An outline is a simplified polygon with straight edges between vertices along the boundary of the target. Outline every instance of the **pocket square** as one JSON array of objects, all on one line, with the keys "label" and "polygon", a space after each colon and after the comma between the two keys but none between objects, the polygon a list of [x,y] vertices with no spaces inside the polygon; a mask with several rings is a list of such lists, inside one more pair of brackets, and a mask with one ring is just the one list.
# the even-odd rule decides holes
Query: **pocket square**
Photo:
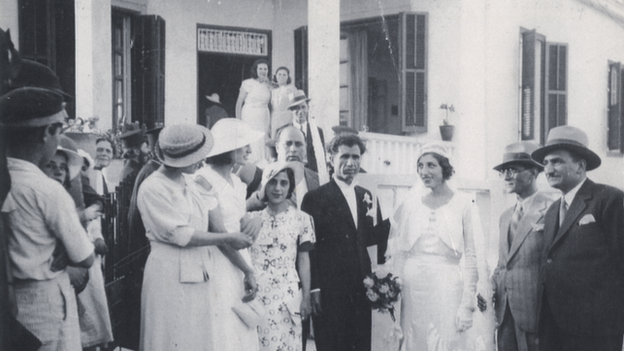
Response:
[{"label": "pocket square", "polygon": [[579,222],[579,226],[584,225],[590,224],[591,223],[595,223],[596,221],[593,215],[591,214],[587,214],[583,216]]},{"label": "pocket square", "polygon": [[543,231],[544,229],[544,223],[534,223],[532,227],[532,230],[535,231]]}]

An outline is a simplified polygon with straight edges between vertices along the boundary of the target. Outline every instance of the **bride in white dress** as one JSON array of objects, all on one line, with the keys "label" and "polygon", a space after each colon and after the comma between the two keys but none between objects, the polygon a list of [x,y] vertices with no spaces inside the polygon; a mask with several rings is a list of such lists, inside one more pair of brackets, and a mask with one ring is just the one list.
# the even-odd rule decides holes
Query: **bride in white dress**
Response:
[{"label": "bride in white dress", "polygon": [[491,291],[489,276],[476,208],[470,196],[451,189],[447,183],[453,172],[443,147],[438,145],[425,145],[418,160],[418,173],[425,187],[430,191],[422,190],[417,186],[409,193],[409,197],[398,207],[392,219],[392,229],[388,248],[389,264],[393,270],[403,281],[401,297],[401,326],[403,335],[400,351],[417,351],[494,350],[494,319],[491,301],[485,313],[476,309],[476,291]]}]

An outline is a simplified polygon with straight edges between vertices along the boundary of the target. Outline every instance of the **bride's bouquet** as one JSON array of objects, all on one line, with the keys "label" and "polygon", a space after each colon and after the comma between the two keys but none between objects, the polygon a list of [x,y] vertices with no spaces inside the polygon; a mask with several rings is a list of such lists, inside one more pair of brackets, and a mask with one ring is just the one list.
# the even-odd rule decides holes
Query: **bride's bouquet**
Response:
[{"label": "bride's bouquet", "polygon": [[401,282],[398,277],[394,277],[392,273],[387,273],[387,276],[381,278],[377,276],[377,273],[373,273],[365,278],[363,282],[365,287],[367,290],[366,294],[371,306],[371,309],[376,309],[383,313],[389,312],[394,323],[396,320],[394,314],[394,305],[398,300],[401,289]]}]

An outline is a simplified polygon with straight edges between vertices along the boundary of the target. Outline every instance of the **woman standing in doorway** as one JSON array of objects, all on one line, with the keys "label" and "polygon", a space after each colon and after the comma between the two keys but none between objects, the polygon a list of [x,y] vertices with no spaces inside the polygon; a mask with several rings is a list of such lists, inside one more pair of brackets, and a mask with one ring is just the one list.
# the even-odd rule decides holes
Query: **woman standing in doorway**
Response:
[{"label": "woman standing in doorway", "polygon": [[236,117],[247,123],[254,129],[265,133],[265,138],[252,144],[251,143],[253,163],[265,159],[265,142],[268,137],[270,122],[270,116],[269,105],[271,98],[271,91],[272,87],[269,79],[270,71],[268,61],[264,59],[258,59],[252,64],[251,71],[252,78],[244,80],[242,83],[236,105]]},{"label": "woman standing in doorway", "polygon": [[297,90],[295,86],[291,83],[291,79],[289,69],[282,66],[276,70],[273,81],[278,86],[272,91],[271,104],[272,109],[271,118],[271,138],[276,139],[276,132],[279,128],[292,122],[292,113],[288,108],[291,103],[290,95],[295,93]]}]

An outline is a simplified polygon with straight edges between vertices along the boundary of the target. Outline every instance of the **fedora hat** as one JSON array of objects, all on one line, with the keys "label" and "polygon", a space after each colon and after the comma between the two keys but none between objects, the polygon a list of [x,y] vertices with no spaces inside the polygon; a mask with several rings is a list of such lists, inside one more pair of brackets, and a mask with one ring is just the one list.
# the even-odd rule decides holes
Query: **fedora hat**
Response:
[{"label": "fedora hat", "polygon": [[206,98],[210,101],[216,103],[221,104],[220,100],[220,96],[216,93],[214,93],[210,95],[206,95]]},{"label": "fedora hat", "polygon": [[210,157],[238,149],[256,141],[264,137],[265,133],[255,130],[248,124],[237,118],[224,118],[217,121],[212,128],[211,131],[214,138],[214,146],[207,157]]},{"label": "fedora hat", "polygon": [[84,162],[83,157],[79,155],[76,143],[72,139],[62,134],[59,138],[59,143],[57,147],[57,152],[61,151],[65,154],[67,158],[67,162],[69,177],[69,179],[73,179],[78,176],[82,167]]},{"label": "fedora hat", "polygon": [[601,160],[599,156],[588,148],[588,138],[585,132],[573,126],[559,126],[550,130],[545,146],[542,147],[534,151],[531,155],[532,158],[539,163],[543,163],[544,158],[553,151],[559,149],[564,149],[574,153],[587,161],[586,170],[590,171],[599,167],[601,163]]},{"label": "fedora hat", "polygon": [[141,129],[134,129],[136,130],[131,130],[124,133],[119,136],[119,138],[123,144],[127,147],[138,147],[142,145],[145,141],[144,131]]},{"label": "fedora hat", "polygon": [[179,168],[190,166],[204,159],[211,150],[214,144],[214,140],[211,132],[203,126],[190,124],[177,124],[164,127],[160,134],[156,147],[157,155],[161,162],[167,166]]},{"label": "fedora hat", "polygon": [[302,90],[298,90],[290,96],[290,104],[288,108],[289,109],[302,104],[302,103],[310,101],[312,99],[307,98],[304,91]]},{"label": "fedora hat", "polygon": [[518,164],[518,163],[537,168],[541,171],[543,170],[543,165],[542,165],[531,158],[531,153],[539,148],[537,144],[530,142],[525,141],[521,141],[510,144],[505,147],[505,151],[502,163],[492,168],[499,171],[507,167],[512,164]]},{"label": "fedora hat", "polygon": [[293,171],[294,177],[295,186],[300,182],[304,175],[304,167],[302,163],[298,162],[289,162],[280,161],[269,164],[265,167],[263,171],[261,185],[260,195],[260,199],[266,201],[266,187],[269,181],[282,171],[288,168]]}]

